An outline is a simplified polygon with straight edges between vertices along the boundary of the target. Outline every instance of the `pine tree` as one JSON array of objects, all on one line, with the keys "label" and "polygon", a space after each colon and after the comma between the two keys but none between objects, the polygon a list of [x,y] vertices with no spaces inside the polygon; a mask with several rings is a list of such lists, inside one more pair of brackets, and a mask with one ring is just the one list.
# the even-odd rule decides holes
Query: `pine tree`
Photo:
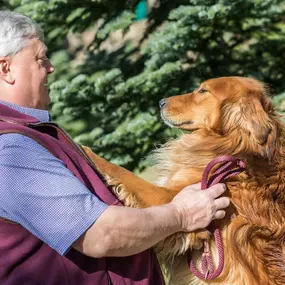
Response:
[{"label": "pine tree", "polygon": [[8,1],[10,0],[0,0],[0,9],[9,9],[10,7]]},{"label": "pine tree", "polygon": [[[52,115],[69,130],[78,142],[91,146],[99,155],[131,169],[144,167],[147,162],[143,159],[155,145],[165,141],[171,132],[162,122],[159,115],[158,103],[161,98],[188,92],[197,87],[201,81],[213,77],[237,75],[254,77],[269,84],[273,94],[279,94],[285,91],[284,68],[283,63],[285,56],[285,17],[283,0],[277,0],[156,0],[149,13],[147,22],[142,24],[145,30],[138,30],[137,40],[133,41],[124,39],[113,46],[110,43],[115,31],[121,31],[124,36],[136,25],[134,12],[139,0],[122,1],[118,0],[51,0],[47,1],[31,0],[7,0],[12,8],[33,17],[44,29],[52,60],[57,70],[52,76],[51,93],[53,102]],[[88,46],[80,43],[74,52],[67,40],[68,32],[82,34],[88,32],[93,37]],[[281,111],[285,110],[284,93],[274,99]],[[74,53],[83,55],[80,61],[74,57]]]}]

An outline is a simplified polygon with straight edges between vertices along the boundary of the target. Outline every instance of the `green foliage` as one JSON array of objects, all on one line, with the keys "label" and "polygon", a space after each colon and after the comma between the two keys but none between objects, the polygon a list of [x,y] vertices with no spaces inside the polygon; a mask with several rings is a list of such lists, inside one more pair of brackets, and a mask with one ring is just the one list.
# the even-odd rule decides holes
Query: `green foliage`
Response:
[{"label": "green foliage", "polygon": [[10,0],[0,0],[0,9],[6,9],[10,8],[9,1]]},{"label": "green foliage", "polygon": [[[78,141],[93,147],[95,151],[106,158],[131,169],[144,167],[146,163],[143,159],[156,144],[165,141],[171,131],[164,126],[159,116],[158,102],[161,98],[190,91],[197,87],[201,81],[213,77],[237,75],[254,77],[269,84],[273,94],[284,92],[285,24],[284,1],[278,0],[157,0],[155,6],[150,10],[144,30],[136,30],[139,37],[136,41],[126,40],[122,44],[114,43],[113,35],[118,30],[124,35],[136,25],[134,12],[139,0],[124,1],[118,0],[51,0],[47,1],[31,0],[11,0],[6,2],[14,8],[34,18],[44,29],[52,60],[57,70],[50,79],[53,104],[52,113],[55,119],[66,127]],[[73,50],[67,39],[68,32],[79,34],[88,33],[90,40],[87,44],[79,43]],[[285,97],[284,93],[274,99],[280,111],[285,111],[284,101]],[[82,54],[78,62],[77,54]]]}]

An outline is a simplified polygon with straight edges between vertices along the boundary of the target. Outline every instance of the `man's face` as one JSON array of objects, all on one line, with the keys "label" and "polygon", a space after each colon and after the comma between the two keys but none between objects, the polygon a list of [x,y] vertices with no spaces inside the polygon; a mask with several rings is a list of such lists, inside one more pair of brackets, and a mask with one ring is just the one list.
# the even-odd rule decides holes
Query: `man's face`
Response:
[{"label": "man's face", "polygon": [[44,109],[48,109],[50,102],[50,98],[48,94],[48,88],[46,85],[48,81],[48,75],[54,71],[54,68],[49,60],[46,55],[47,48],[46,48],[45,44],[38,39],[35,38],[28,40],[28,45],[22,50],[14,56],[11,57],[11,63],[10,68],[13,75],[15,81],[14,83],[20,100],[19,101],[20,105],[32,108]]}]

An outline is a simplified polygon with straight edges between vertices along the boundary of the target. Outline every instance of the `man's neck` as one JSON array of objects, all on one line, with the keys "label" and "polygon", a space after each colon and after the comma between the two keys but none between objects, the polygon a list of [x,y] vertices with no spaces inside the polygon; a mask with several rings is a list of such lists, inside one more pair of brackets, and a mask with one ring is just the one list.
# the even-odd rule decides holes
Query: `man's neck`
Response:
[{"label": "man's neck", "polygon": [[50,120],[50,115],[48,111],[46,110],[44,110],[33,108],[22,106],[3,100],[0,99],[0,104],[7,106],[19,112],[36,118],[42,122],[49,122]]}]

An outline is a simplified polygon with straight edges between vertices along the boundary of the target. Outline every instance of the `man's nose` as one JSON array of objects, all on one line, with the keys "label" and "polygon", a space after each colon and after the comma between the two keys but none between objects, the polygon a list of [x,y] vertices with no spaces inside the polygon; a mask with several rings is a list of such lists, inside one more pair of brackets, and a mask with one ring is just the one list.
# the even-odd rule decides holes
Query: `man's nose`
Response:
[{"label": "man's nose", "polygon": [[159,102],[159,104],[160,108],[164,108],[167,104],[167,99],[161,99]]},{"label": "man's nose", "polygon": [[48,70],[48,74],[49,74],[53,73],[55,69],[51,62],[49,60]]}]

